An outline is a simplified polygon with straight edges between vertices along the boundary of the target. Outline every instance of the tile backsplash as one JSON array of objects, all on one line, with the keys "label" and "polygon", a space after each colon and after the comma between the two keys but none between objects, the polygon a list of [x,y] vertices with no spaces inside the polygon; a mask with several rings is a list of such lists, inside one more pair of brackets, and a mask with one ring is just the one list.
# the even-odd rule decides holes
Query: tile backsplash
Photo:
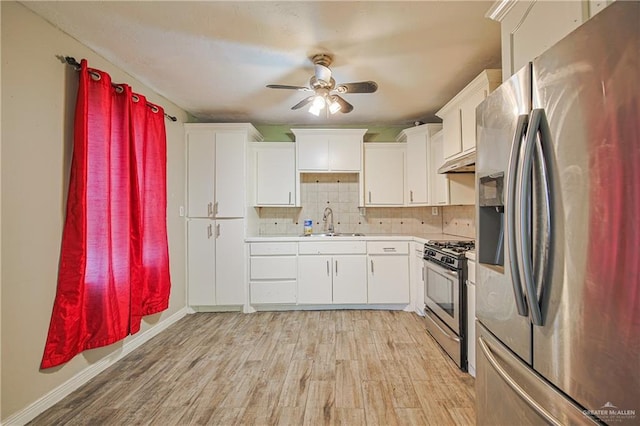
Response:
[{"label": "tile backsplash", "polygon": [[442,232],[471,238],[475,237],[474,206],[447,206],[438,208],[438,216],[433,216],[431,207],[394,207],[384,208],[376,207],[358,208],[358,175],[346,173],[342,174],[332,173],[330,174],[302,174],[300,184],[301,208],[273,208],[263,207],[258,209],[260,235],[298,235],[303,233],[304,220],[309,219],[313,220],[313,233],[326,232],[326,225],[323,221],[323,212],[327,206],[333,210],[335,232],[350,233],[417,235]]}]

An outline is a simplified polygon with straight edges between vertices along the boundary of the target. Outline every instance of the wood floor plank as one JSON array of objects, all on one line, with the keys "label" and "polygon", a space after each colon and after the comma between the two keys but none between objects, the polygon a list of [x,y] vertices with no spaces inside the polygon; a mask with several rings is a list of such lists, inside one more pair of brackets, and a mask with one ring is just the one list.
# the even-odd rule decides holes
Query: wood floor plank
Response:
[{"label": "wood floor plank", "polygon": [[295,359],[291,361],[282,389],[278,405],[286,407],[304,407],[306,401],[313,361],[311,360],[299,360]]},{"label": "wood floor plank", "polygon": [[362,426],[366,425],[365,414],[364,409],[360,408],[335,408],[335,425],[340,426]]},{"label": "wood floor plank", "polygon": [[361,382],[359,367],[359,362],[352,360],[336,360],[336,407],[341,408],[349,408],[360,409],[364,407]]},{"label": "wood floor plank", "polygon": [[365,408],[365,416],[367,425],[399,425],[400,421],[396,413],[392,403],[392,396],[385,382],[377,381],[363,381],[363,392]]},{"label": "wood floor plank", "polygon": [[475,424],[475,401],[474,378],[459,370],[425,330],[424,320],[411,312],[363,310],[263,312],[248,315],[235,312],[194,314],[186,317],[159,334],[32,421],[31,425],[147,425],[303,425],[466,425]]}]

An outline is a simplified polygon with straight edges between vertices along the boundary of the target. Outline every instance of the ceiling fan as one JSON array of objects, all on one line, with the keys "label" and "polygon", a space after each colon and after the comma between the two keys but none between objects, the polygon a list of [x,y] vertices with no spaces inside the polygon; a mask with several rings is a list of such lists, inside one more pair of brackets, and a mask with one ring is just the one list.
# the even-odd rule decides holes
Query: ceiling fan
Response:
[{"label": "ceiling fan", "polygon": [[333,58],[328,54],[315,54],[311,59],[314,65],[314,74],[309,81],[309,87],[273,84],[266,85],[267,88],[296,90],[303,91],[314,92],[314,94],[309,96],[298,103],[290,109],[296,110],[310,104],[309,112],[317,116],[319,116],[321,110],[325,108],[332,114],[337,112],[348,113],[353,110],[353,106],[342,97],[341,94],[362,93],[372,93],[376,91],[378,87],[377,83],[373,81],[368,81],[336,84],[329,67]]}]

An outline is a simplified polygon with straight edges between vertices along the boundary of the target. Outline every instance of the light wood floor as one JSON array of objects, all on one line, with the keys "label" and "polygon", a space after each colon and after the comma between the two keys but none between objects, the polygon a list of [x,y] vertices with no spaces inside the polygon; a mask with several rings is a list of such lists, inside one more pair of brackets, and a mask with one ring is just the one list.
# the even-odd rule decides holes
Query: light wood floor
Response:
[{"label": "light wood floor", "polygon": [[422,318],[403,311],[334,311],[259,312],[254,314],[228,313],[202,313],[189,315],[130,354],[34,420],[33,425],[69,424],[104,425],[154,424],[159,425],[215,424],[224,425],[318,425],[327,424],[360,425],[475,425],[475,403],[474,378],[458,370],[426,332]]}]

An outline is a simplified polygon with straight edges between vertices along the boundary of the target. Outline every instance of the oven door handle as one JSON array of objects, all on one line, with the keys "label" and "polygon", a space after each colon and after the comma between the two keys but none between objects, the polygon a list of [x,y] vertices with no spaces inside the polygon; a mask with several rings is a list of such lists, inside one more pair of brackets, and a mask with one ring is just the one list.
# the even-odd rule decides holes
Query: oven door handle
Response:
[{"label": "oven door handle", "polygon": [[425,317],[429,319],[434,326],[446,337],[451,340],[457,343],[460,343],[460,339],[456,337],[453,336],[441,327],[430,315],[430,311],[426,310],[425,311]]},{"label": "oven door handle", "polygon": [[428,259],[424,259],[425,265],[431,269],[437,272],[449,275],[457,279],[459,276],[459,274],[457,270],[451,270],[444,267]]}]

